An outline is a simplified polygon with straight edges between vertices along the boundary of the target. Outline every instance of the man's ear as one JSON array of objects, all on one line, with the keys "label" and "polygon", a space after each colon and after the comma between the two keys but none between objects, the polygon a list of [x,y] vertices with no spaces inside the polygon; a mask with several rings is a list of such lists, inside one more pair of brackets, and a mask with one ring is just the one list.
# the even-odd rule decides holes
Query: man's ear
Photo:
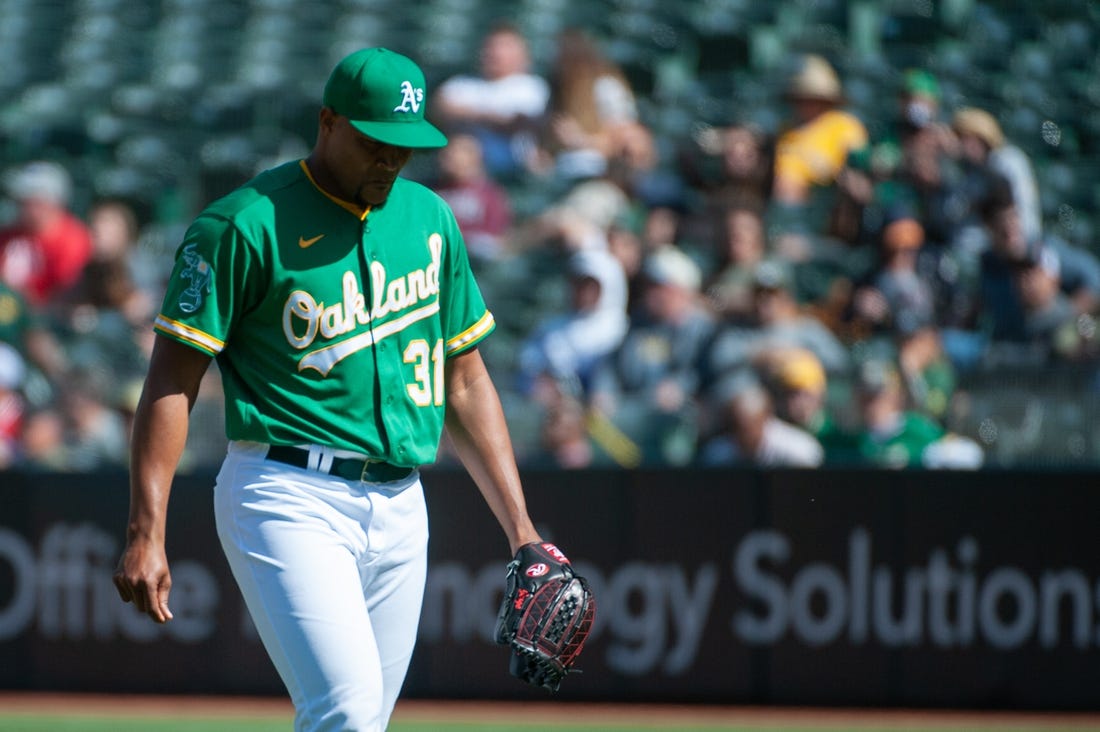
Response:
[{"label": "man's ear", "polygon": [[322,106],[319,112],[319,130],[326,134],[330,134],[334,127],[339,116],[331,108]]}]

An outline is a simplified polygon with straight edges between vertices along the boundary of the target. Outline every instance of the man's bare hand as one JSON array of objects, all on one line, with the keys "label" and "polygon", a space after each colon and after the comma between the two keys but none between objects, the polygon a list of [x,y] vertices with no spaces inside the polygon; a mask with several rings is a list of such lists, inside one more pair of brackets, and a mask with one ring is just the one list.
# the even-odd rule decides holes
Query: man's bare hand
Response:
[{"label": "man's bare hand", "polygon": [[128,544],[113,575],[113,580],[121,599],[125,602],[131,602],[142,612],[158,623],[165,623],[174,618],[168,606],[168,599],[171,586],[171,578],[165,551],[162,545],[147,541],[133,541]]}]

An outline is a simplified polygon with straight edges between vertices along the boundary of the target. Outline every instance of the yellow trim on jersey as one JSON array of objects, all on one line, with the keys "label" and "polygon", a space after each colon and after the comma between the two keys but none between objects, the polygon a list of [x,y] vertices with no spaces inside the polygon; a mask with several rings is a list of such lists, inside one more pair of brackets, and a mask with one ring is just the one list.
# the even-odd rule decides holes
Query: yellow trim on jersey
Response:
[{"label": "yellow trim on jersey", "polygon": [[484,315],[473,325],[465,331],[447,341],[445,349],[447,355],[453,354],[467,347],[473,343],[481,339],[493,329],[495,322],[493,315],[487,310]]},{"label": "yellow trim on jersey", "polygon": [[154,329],[184,342],[212,355],[217,355],[225,348],[225,342],[218,339],[204,332],[180,322],[166,317],[159,313],[154,322]]},{"label": "yellow trim on jersey", "polygon": [[370,207],[364,209],[355,204],[332,195],[323,189],[317,182],[309,169],[305,159],[301,159],[299,164],[304,173],[317,190],[332,201],[346,210],[357,216],[361,220],[365,220],[370,211]]}]

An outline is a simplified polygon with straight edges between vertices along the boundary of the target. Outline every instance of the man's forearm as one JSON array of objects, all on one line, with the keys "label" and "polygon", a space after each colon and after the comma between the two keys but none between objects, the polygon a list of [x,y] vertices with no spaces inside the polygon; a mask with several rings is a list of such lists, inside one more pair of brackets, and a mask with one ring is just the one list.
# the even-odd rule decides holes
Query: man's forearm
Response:
[{"label": "man's forearm", "polygon": [[135,415],[131,438],[130,457],[130,510],[127,528],[127,539],[146,538],[163,542],[168,499],[174,474],[186,445],[190,411],[211,358],[186,346],[158,336],[152,356],[148,375]]},{"label": "man's forearm", "polygon": [[182,394],[170,394],[144,399],[135,417],[131,442],[130,489],[130,511],[127,528],[127,540],[142,538],[163,542],[168,501],[174,473],[185,446],[188,428],[189,406],[187,397]]}]

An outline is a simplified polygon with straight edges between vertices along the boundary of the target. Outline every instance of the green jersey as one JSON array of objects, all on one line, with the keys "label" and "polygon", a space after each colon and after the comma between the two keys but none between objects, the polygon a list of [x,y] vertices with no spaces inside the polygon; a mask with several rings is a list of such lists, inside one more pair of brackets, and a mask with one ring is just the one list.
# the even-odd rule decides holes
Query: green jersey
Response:
[{"label": "green jersey", "polygon": [[360,453],[398,465],[412,467],[434,461],[444,421],[444,360],[471,347],[491,332],[495,325],[471,272],[463,239],[450,209],[436,194],[419,184],[398,177],[385,204],[368,211],[329,195],[315,184],[303,160],[273,168],[206,208],[192,224],[178,250],[174,271],[155,325],[157,332],[215,356],[223,377],[227,438],[277,444],[317,444]]},{"label": "green jersey", "polygon": [[39,322],[38,313],[31,308],[21,294],[4,283],[0,281],[0,342],[7,343],[21,352],[25,350],[26,338],[28,331],[44,325]]},{"label": "green jersey", "polygon": [[884,436],[876,436],[866,431],[858,436],[858,448],[863,457],[873,465],[890,468],[917,467],[921,465],[921,459],[924,449],[944,435],[944,431],[938,424],[916,412],[904,412],[892,433]]}]

